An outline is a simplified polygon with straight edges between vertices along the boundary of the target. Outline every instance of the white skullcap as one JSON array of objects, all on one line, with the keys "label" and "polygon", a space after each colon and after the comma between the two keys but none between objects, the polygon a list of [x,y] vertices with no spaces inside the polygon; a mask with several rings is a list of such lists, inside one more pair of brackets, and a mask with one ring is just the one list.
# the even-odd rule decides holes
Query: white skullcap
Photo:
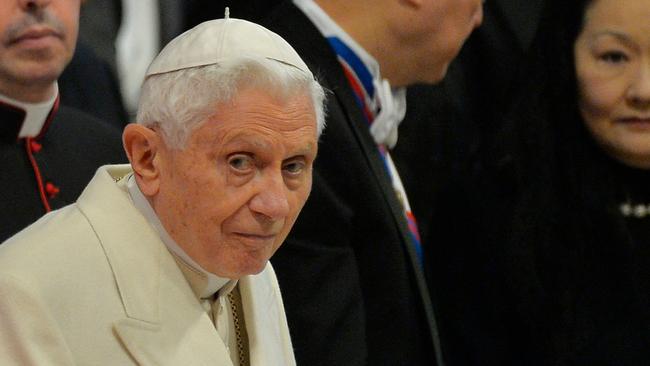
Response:
[{"label": "white skullcap", "polygon": [[148,69],[145,77],[195,67],[217,64],[235,57],[263,57],[293,66],[313,77],[309,69],[294,49],[280,36],[257,24],[245,20],[232,18],[227,18],[208,21],[202,23],[180,35],[167,44],[152,62]]}]

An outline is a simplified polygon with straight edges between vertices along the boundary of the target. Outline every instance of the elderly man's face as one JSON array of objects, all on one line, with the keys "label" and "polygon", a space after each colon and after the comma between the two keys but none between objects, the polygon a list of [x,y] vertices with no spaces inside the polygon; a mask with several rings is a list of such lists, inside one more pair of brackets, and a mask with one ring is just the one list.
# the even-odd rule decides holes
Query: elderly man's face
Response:
[{"label": "elderly man's face", "polygon": [[315,111],[310,98],[303,95],[290,98],[287,102],[279,100],[268,93],[257,89],[243,89],[233,102],[218,105],[216,113],[191,135],[184,151],[163,148],[160,153],[161,167],[159,192],[153,199],[154,208],[172,238],[196,261],[206,270],[226,278],[238,278],[244,275],[259,273],[284,240],[308,197],[311,187],[312,165],[317,153],[317,136]]},{"label": "elderly man's face", "polygon": [[29,102],[37,102],[49,98],[53,90],[53,82],[57,79],[73,55],[77,37],[80,0],[1,0],[0,5],[0,92],[13,98]]}]

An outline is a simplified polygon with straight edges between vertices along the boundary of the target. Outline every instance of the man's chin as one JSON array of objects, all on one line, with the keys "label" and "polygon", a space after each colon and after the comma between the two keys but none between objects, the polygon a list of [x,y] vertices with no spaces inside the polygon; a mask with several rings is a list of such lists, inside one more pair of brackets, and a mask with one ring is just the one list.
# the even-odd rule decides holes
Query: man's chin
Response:
[{"label": "man's chin", "polygon": [[429,75],[423,80],[420,81],[424,84],[430,84],[428,85],[436,84],[442,81],[445,77],[447,72],[448,66],[448,64],[447,64],[436,70]]},{"label": "man's chin", "polygon": [[51,59],[46,62],[32,59],[28,59],[23,62],[4,65],[4,69],[2,73],[13,79],[15,83],[21,83],[25,85],[42,84],[48,84],[58,79],[67,64],[64,59]]},{"label": "man's chin", "polygon": [[218,276],[223,278],[234,279],[239,279],[242,277],[249,275],[254,275],[258,274],[264,270],[268,262],[268,259],[246,258],[240,261],[234,266],[230,268],[225,268],[205,269]]},{"label": "man's chin", "polygon": [[59,70],[28,69],[24,68],[17,72],[13,72],[9,75],[2,75],[5,79],[0,81],[0,93],[20,101],[31,103],[36,103],[45,101],[52,97],[55,90],[54,85],[60,74]]},{"label": "man's chin", "polygon": [[268,259],[257,259],[253,260],[249,260],[243,267],[240,272],[242,276],[249,275],[256,275],[263,271],[268,263]]},{"label": "man's chin", "polygon": [[25,70],[22,70],[23,79],[26,85],[49,85],[56,81],[59,77],[63,71],[64,67],[57,65],[46,66],[42,65],[36,65],[31,68],[25,68]]}]

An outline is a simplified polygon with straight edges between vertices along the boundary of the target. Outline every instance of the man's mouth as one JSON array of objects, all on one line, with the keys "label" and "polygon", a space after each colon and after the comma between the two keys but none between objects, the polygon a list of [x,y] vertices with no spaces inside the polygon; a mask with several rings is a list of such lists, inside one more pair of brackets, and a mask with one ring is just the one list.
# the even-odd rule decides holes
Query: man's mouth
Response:
[{"label": "man's mouth", "polygon": [[266,246],[275,242],[276,238],[277,238],[277,234],[253,233],[236,232],[235,234],[239,239],[245,243],[255,247],[258,246]]},{"label": "man's mouth", "polygon": [[235,233],[238,235],[242,237],[258,240],[267,240],[275,238],[277,234],[262,234],[244,233]]},{"label": "man's mouth", "polygon": [[9,45],[30,43],[31,44],[38,45],[39,43],[47,41],[50,38],[55,38],[60,39],[62,38],[60,34],[54,30],[48,27],[31,27],[10,40]]}]

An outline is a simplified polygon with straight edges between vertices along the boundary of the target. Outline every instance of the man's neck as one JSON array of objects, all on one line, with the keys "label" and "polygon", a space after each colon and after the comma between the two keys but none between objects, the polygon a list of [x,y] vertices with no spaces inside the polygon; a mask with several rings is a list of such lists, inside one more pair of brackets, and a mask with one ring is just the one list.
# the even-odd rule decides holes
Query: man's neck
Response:
[{"label": "man's neck", "polygon": [[395,44],[381,16],[381,12],[377,11],[376,6],[360,4],[351,1],[345,7],[326,0],[313,0],[340,27],[377,61],[381,70],[382,77],[388,80],[393,87],[400,87],[405,86],[411,82],[406,79],[404,74],[403,59],[399,53],[403,49],[403,45]]},{"label": "man's neck", "polygon": [[9,86],[0,83],[0,94],[13,100],[15,100],[21,103],[32,104],[40,104],[46,102],[55,98],[58,93],[58,87],[56,81],[45,86],[27,85],[19,85],[13,84]]}]

